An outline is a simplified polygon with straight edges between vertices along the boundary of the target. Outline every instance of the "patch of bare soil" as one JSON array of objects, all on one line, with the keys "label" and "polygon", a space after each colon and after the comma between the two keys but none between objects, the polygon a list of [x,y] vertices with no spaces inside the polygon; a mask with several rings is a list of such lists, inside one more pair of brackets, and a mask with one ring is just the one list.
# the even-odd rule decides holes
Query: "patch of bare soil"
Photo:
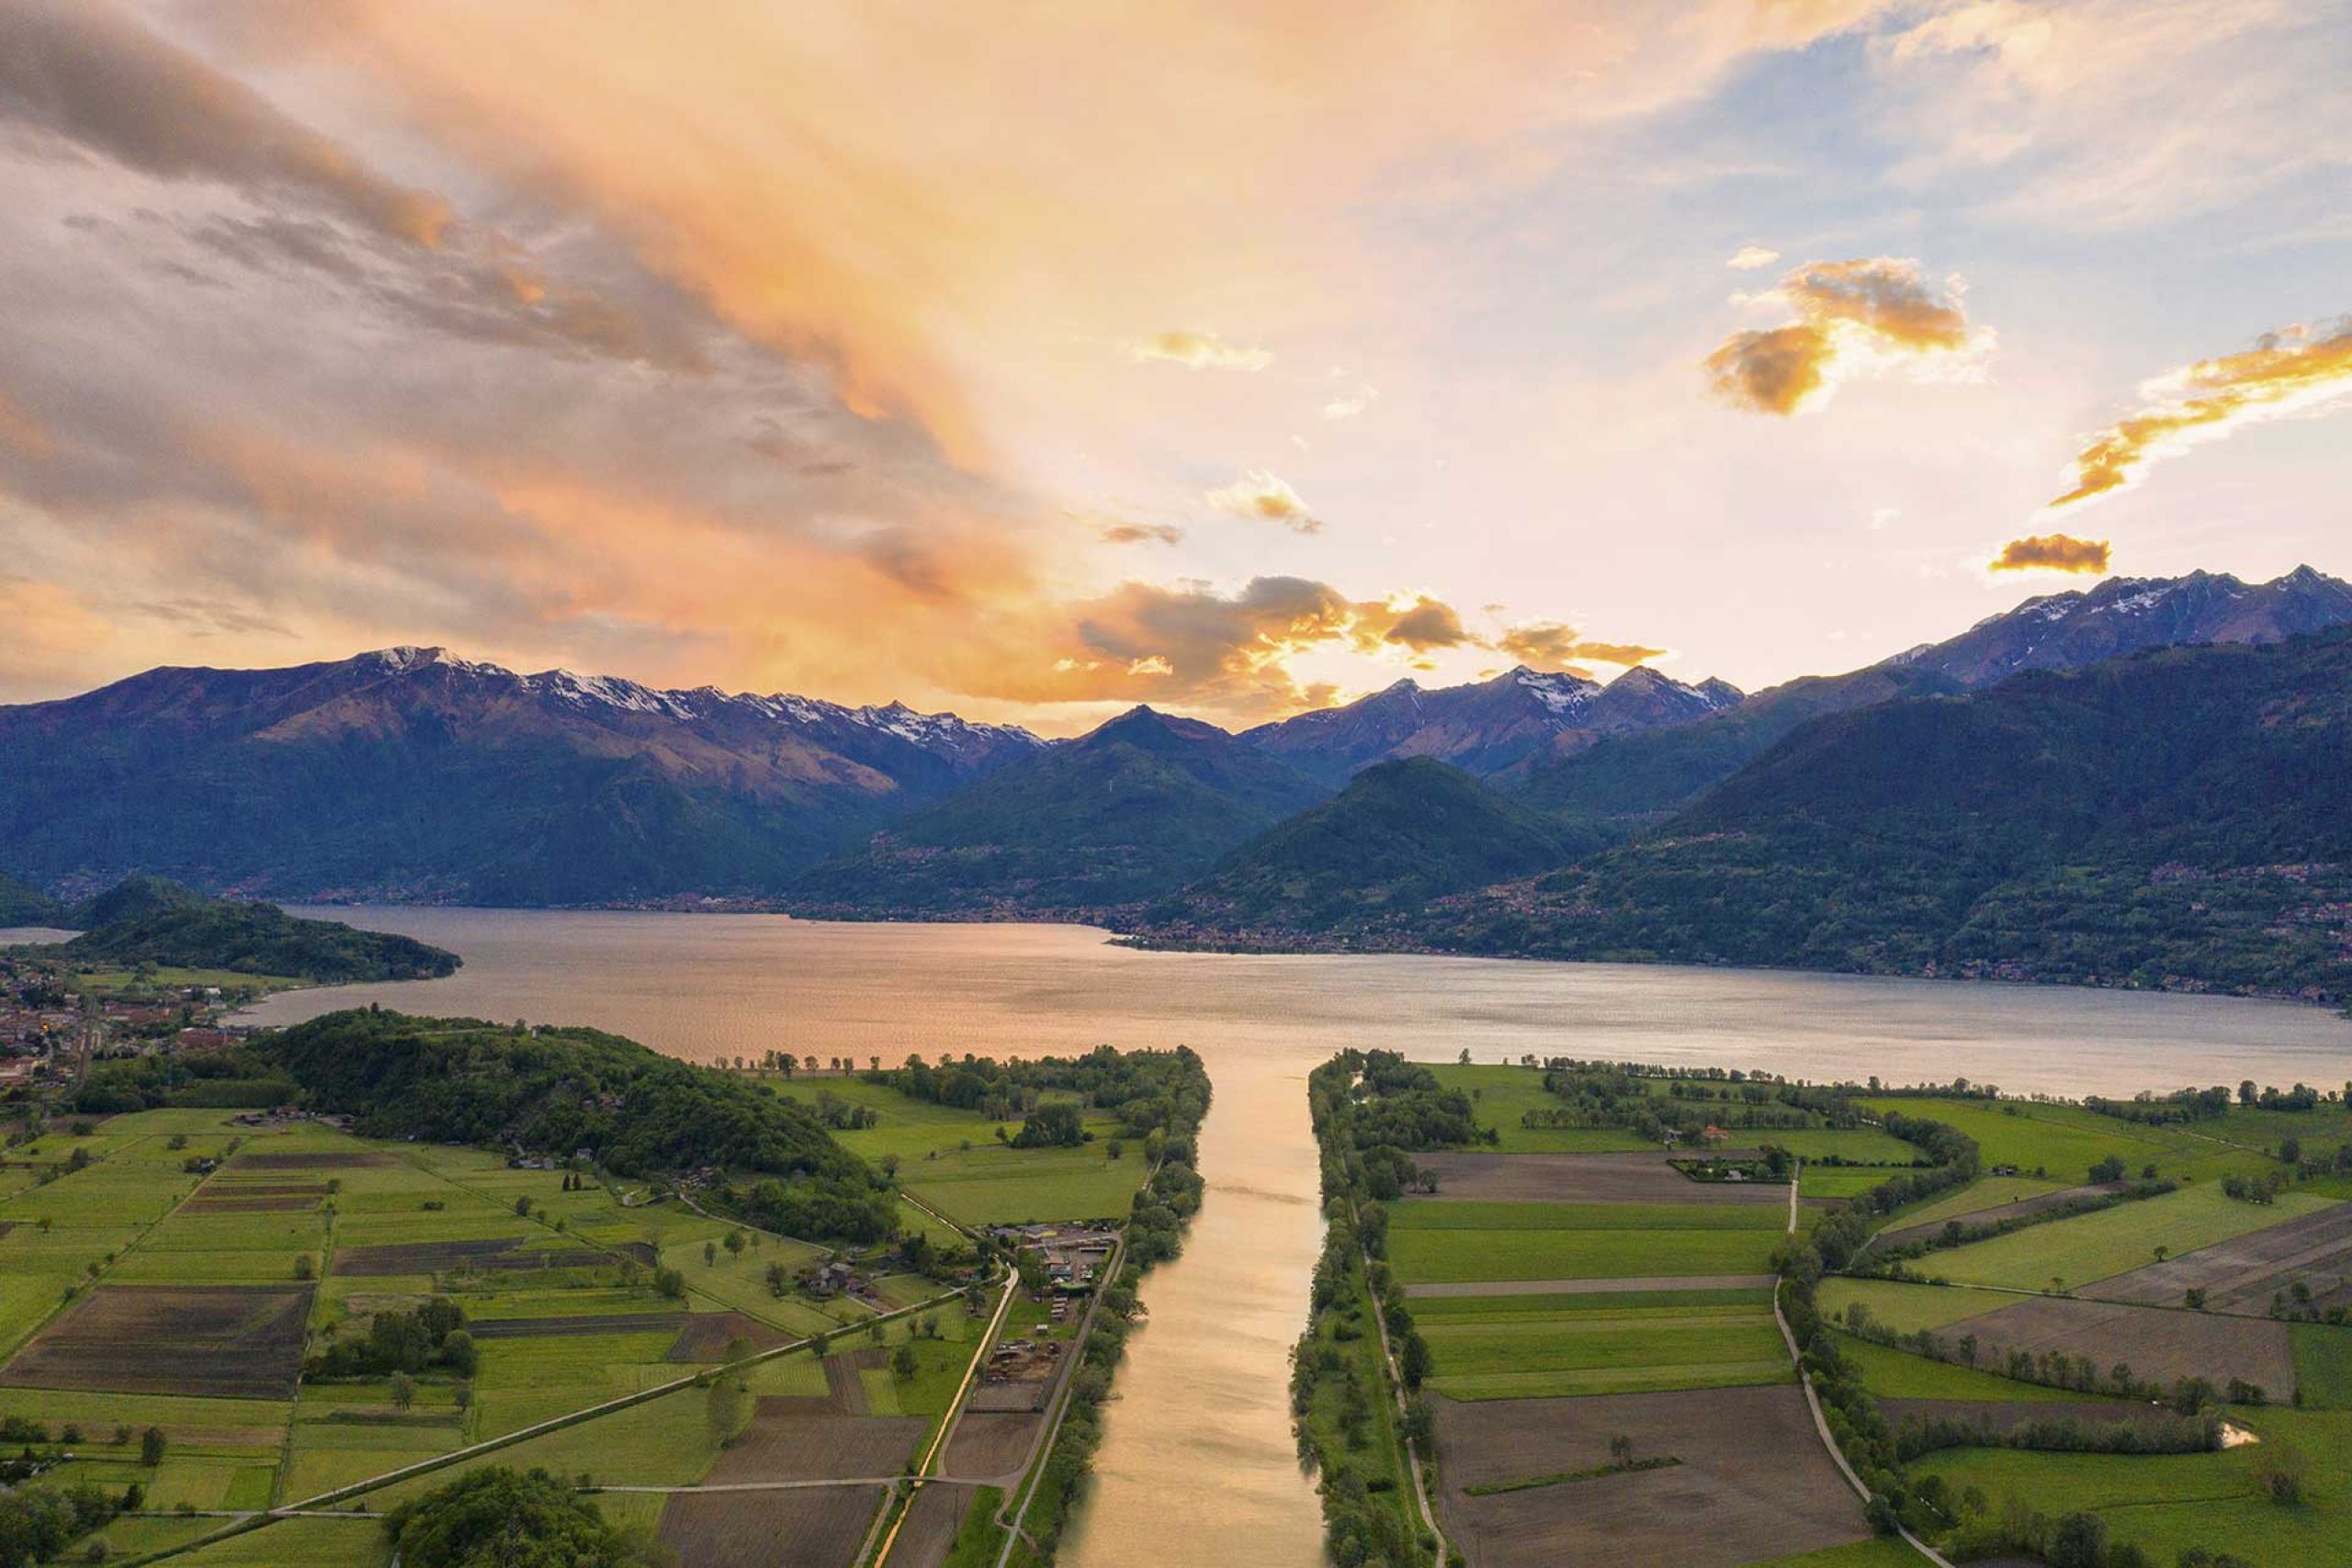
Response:
[{"label": "patch of bare soil", "polygon": [[2267,1314],[2273,1293],[2290,1292],[2299,1281],[2310,1291],[2312,1302],[2323,1306],[2352,1303],[2352,1203],[2331,1208],[2097,1282],[2078,1292],[2106,1300],[2158,1305],[2180,1305],[2190,1287],[2207,1291],[2207,1311]]},{"label": "patch of bare soil", "polygon": [[768,1481],[854,1479],[897,1475],[930,1424],[925,1418],[863,1416],[808,1410],[809,1400],[763,1396],[756,1401],[752,1422],[719,1457],[704,1481],[705,1484]]},{"label": "patch of bare soil", "polygon": [[660,1541],[693,1568],[850,1568],[883,1500],[881,1486],[844,1486],[832,1488],[724,1494],[681,1494],[673,1495],[663,1510],[657,1533]]},{"label": "patch of bare soil", "polygon": [[948,1444],[943,1469],[944,1474],[961,1480],[991,1482],[1012,1474],[1023,1466],[1045,1420],[1042,1415],[992,1413],[968,1407],[962,1416]]},{"label": "patch of bare soil", "polygon": [[2273,1398],[2288,1398],[2296,1380],[2287,1325],[2073,1298],[2034,1298],[1946,1326],[1939,1334],[1948,1344],[1973,1334],[1981,1345],[1979,1365],[1996,1368],[2012,1349],[2089,1357],[2103,1375],[2119,1363],[2128,1364],[2135,1377],[2167,1382],[2198,1375],[2222,1385],[2234,1377],[2260,1386]]},{"label": "patch of bare soil", "polygon": [[[1871,1534],[1858,1499],[1827,1456],[1798,1388],[1782,1386],[1467,1403],[1433,1399],[1443,1481],[1440,1502],[1448,1536],[1475,1568],[1554,1568],[1562,1563],[1673,1564],[1675,1568],[1728,1568],[1865,1540]],[[1668,1467],[1483,1496],[1467,1495],[1466,1486],[1599,1468],[1611,1462],[1610,1441],[1620,1434],[1633,1440],[1636,1459],[1672,1455],[1683,1462]]]},{"label": "patch of bare soil", "polygon": [[29,1387],[136,1393],[290,1398],[300,1369],[311,1288],[230,1286],[155,1287],[100,1285],[65,1311],[0,1371],[0,1383]]},{"label": "patch of bare soil", "polygon": [[1786,1185],[1693,1181],[1673,1168],[1662,1151],[1656,1153],[1507,1155],[1468,1152],[1441,1152],[1415,1156],[1418,1168],[1437,1175],[1439,1190],[1433,1195],[1408,1197],[1408,1201],[1486,1201],[1575,1202],[1734,1203],[1788,1204]]}]

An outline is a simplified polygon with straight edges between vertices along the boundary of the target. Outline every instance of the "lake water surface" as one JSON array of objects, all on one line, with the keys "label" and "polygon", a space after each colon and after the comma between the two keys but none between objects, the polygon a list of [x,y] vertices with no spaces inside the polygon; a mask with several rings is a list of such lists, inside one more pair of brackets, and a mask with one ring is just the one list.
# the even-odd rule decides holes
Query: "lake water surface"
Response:
[{"label": "lake water surface", "polygon": [[300,911],[415,936],[460,953],[466,966],[447,980],[285,993],[253,1015],[280,1024],[368,1000],[413,1010],[599,1026],[692,1061],[789,1051],[900,1060],[909,1051],[1028,1055],[1092,1047],[1193,1045],[1206,1060],[1216,1096],[1200,1144],[1207,1196],[1182,1259],[1154,1273],[1144,1291],[1150,1321],[1135,1337],[1106,1423],[1093,1498],[1063,1548],[1073,1568],[1223,1562],[1308,1568],[1319,1561],[1319,1515],[1287,1431],[1287,1349],[1302,1325],[1320,1227],[1304,1078],[1340,1046],[1390,1047],[1426,1060],[1552,1055],[1740,1066],[1822,1080],[1876,1074],[1893,1082],[1968,1077],[2012,1091],[2072,1095],[2236,1082],[2339,1084],[2352,1075],[2352,1023],[2319,1010],[2267,1002],[1761,972],[1410,957],[1236,956],[1136,952],[1109,945],[1099,931],[1068,926],[832,924],[760,916],[343,908]]}]

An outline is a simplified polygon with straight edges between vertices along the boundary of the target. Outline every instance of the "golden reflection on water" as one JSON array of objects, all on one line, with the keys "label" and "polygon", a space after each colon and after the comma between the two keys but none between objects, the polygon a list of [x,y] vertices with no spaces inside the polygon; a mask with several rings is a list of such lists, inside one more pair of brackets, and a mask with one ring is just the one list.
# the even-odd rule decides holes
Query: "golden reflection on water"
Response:
[{"label": "golden reflection on water", "polygon": [[1558,1055],[1760,1067],[1799,1077],[1994,1082],[2010,1090],[2075,1095],[2194,1084],[2342,1080],[2352,1028],[2320,1010],[2209,998],[1754,972],[1397,957],[1237,957],[1129,952],[1080,927],[831,924],[771,917],[400,908],[313,911],[365,927],[404,931],[459,952],[466,966],[447,980],[287,993],[256,1010],[263,1021],[286,1022],[368,1000],[413,1010],[597,1025],[692,1061],[757,1055],[770,1048],[899,1061],[910,1051],[1008,1055],[1186,1043],[1202,1052],[1216,1089],[1201,1146],[1207,1195],[1182,1258],[1154,1273],[1143,1292],[1150,1320],[1134,1337],[1107,1418],[1094,1491],[1067,1536],[1063,1560],[1075,1568],[1199,1562],[1305,1568],[1319,1561],[1319,1512],[1287,1432],[1287,1349],[1302,1325],[1320,1226],[1303,1080],[1310,1068],[1342,1045],[1394,1048],[1424,1059]]}]

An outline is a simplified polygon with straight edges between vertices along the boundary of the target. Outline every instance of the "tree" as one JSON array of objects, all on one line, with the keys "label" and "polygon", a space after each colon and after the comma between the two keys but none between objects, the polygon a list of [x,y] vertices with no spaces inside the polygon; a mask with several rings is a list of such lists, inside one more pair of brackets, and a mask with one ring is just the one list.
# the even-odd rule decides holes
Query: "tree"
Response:
[{"label": "tree", "polygon": [[707,1240],[703,1248],[703,1254],[707,1266],[715,1266],[717,1252],[717,1243]]},{"label": "tree", "polygon": [[744,1403],[744,1386],[739,1379],[729,1372],[722,1372],[714,1378],[707,1395],[707,1413],[711,1430],[722,1447],[730,1445],[741,1423]]},{"label": "tree", "polygon": [[1460,1065],[1467,1066],[1472,1064],[1472,1055],[1470,1050],[1465,1046],[1461,1049],[1458,1059]]},{"label": "tree", "polygon": [[2257,1087],[2252,1079],[2242,1080],[2238,1092],[2241,1106],[2251,1107],[2257,1103],[2258,1096]]},{"label": "tree", "polygon": [[629,1568],[647,1560],[642,1551],[607,1523],[594,1505],[575,1495],[571,1484],[538,1468],[525,1472],[493,1465],[469,1472],[438,1489],[402,1505],[385,1517],[384,1529],[403,1568]]},{"label": "tree", "polygon": [[655,1269],[654,1281],[657,1292],[665,1298],[683,1300],[686,1293],[685,1280],[678,1269],[664,1267]]},{"label": "tree", "polygon": [[526,1216],[531,1213],[532,1201],[528,1196],[518,1196],[514,1201],[514,1211],[517,1216]]},{"label": "tree", "polygon": [[306,1252],[297,1255],[293,1267],[293,1276],[298,1280],[310,1280],[315,1277],[315,1264],[311,1255]]},{"label": "tree", "polygon": [[167,1450],[167,1438],[160,1427],[151,1426],[141,1434],[141,1464],[152,1468],[161,1464]]},{"label": "tree", "polygon": [[1634,1448],[1633,1440],[1629,1435],[1618,1434],[1610,1438],[1609,1450],[1612,1464],[1621,1469],[1630,1468],[1634,1461]]},{"label": "tree", "polygon": [[789,1293],[791,1283],[788,1272],[780,1261],[769,1264],[764,1276],[765,1283],[774,1297],[781,1299]]},{"label": "tree", "polygon": [[890,1357],[889,1364],[894,1376],[900,1382],[910,1382],[917,1374],[919,1364],[911,1344],[902,1342],[893,1351]]},{"label": "tree", "polygon": [[2052,1528],[2046,1559],[2051,1568],[2101,1568],[2106,1555],[2107,1530],[2104,1522],[2095,1514],[2078,1512],[2061,1517]]},{"label": "tree", "polygon": [[474,1399],[474,1389],[470,1381],[461,1378],[455,1382],[452,1388],[453,1405],[461,1413],[469,1409]]},{"label": "tree", "polygon": [[414,1402],[416,1387],[413,1378],[404,1372],[396,1372],[390,1378],[389,1390],[392,1403],[397,1409],[405,1411],[411,1408]]},{"label": "tree", "polygon": [[740,1257],[745,1247],[746,1244],[744,1233],[739,1228],[729,1232],[724,1239],[724,1245],[730,1255]]},{"label": "tree", "polygon": [[1036,1249],[1023,1247],[1015,1256],[1015,1266],[1022,1287],[1033,1294],[1039,1293],[1046,1290],[1049,1281],[1046,1264]]}]

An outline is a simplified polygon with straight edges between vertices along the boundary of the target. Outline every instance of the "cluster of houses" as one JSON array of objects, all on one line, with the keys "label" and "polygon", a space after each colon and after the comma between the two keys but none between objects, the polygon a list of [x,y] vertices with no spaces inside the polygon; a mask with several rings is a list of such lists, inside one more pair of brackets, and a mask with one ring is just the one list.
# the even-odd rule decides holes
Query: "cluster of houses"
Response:
[{"label": "cluster of houses", "polygon": [[326,1114],[312,1112],[292,1104],[238,1113],[230,1119],[232,1126],[263,1130],[279,1130],[290,1125],[308,1122],[348,1133],[354,1129],[355,1118],[348,1114]]},{"label": "cluster of houses", "polygon": [[86,1058],[139,1055],[175,1050],[199,1051],[221,1048],[236,1038],[236,1032],[219,1025],[225,1002],[221,988],[211,986],[172,987],[149,997],[95,998],[53,989],[54,973],[0,955],[0,1092],[64,1085],[77,1077]]},{"label": "cluster of houses", "polygon": [[1084,1293],[1092,1290],[1117,1245],[1117,1233],[1111,1227],[1079,1224],[1044,1224],[998,1227],[991,1233],[998,1243],[1011,1250],[1034,1250],[1043,1262],[1050,1286],[1059,1293]]}]

